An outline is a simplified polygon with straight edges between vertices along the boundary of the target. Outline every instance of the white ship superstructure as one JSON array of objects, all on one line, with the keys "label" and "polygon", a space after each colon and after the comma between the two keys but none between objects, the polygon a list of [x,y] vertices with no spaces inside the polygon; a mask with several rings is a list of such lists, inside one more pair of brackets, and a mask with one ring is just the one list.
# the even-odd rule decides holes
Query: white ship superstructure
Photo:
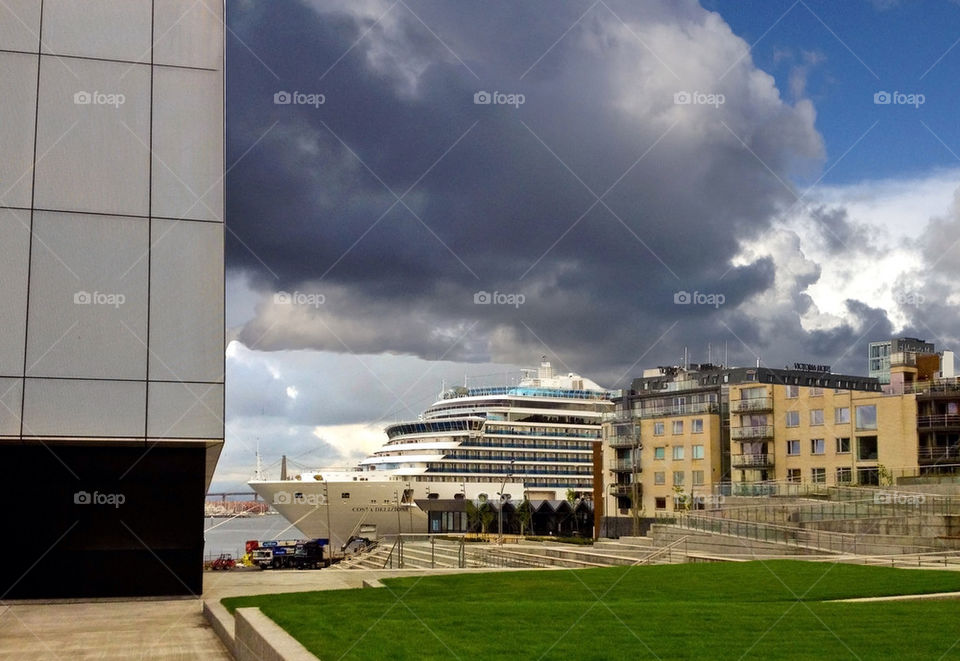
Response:
[{"label": "white ship superstructure", "polygon": [[[449,389],[415,421],[392,424],[386,428],[387,442],[355,469],[307,471],[286,480],[254,480],[249,484],[270,504],[309,537],[330,538],[333,545],[343,544],[351,535],[378,536],[400,532],[427,532],[431,501],[475,500],[479,498],[542,501],[564,500],[570,490],[588,497],[593,492],[593,448],[600,440],[602,414],[612,408],[609,393],[591,381],[575,374],[555,375],[549,362],[544,361],[538,370],[529,370],[516,385],[475,388],[460,387]],[[429,520],[430,532],[462,531],[468,528],[464,508],[453,507]]]}]

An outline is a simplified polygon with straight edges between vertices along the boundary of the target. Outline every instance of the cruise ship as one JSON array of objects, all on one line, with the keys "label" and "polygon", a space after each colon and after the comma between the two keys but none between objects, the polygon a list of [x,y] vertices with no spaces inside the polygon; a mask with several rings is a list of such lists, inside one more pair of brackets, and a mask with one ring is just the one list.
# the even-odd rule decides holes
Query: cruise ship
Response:
[{"label": "cruise ship", "polygon": [[385,444],[354,468],[309,470],[280,480],[254,479],[248,484],[286,519],[311,538],[328,538],[336,548],[355,536],[374,538],[398,533],[459,532],[468,530],[466,502],[485,498],[493,502],[564,502],[570,490],[589,498],[593,491],[594,446],[600,442],[602,414],[612,409],[611,393],[588,379],[573,373],[559,376],[545,359],[538,369],[525,370],[516,385],[448,388],[417,420],[387,425]]}]

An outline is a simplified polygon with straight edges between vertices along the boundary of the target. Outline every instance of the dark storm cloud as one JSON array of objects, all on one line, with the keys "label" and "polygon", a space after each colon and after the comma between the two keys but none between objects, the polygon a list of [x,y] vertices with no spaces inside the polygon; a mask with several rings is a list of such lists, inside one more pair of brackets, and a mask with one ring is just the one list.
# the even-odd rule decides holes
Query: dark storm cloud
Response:
[{"label": "dark storm cloud", "polygon": [[[774,266],[768,257],[731,267],[744,239],[755,240],[796,197],[783,182],[823,156],[810,102],[784,103],[770,77],[753,66],[745,44],[721,19],[693,2],[587,3],[410,3],[332,2],[243,3],[231,7],[228,79],[228,174],[229,268],[247,273],[257,289],[322,295],[322,305],[289,305],[267,296],[237,337],[253,348],[407,353],[431,359],[525,363],[540,353],[554,354],[582,373],[613,378],[646,352],[654,364],[721,340],[739,346],[730,329],[772,358],[804,348],[802,358],[825,359],[859,327],[845,325],[832,334],[810,336],[801,329],[798,316],[811,304],[798,285],[787,307],[744,310],[741,305],[774,286]],[[474,104],[479,90],[525,95],[520,107]],[[278,91],[324,94],[321,106],[273,103]],[[679,292],[722,297],[722,304],[674,302]],[[514,296],[513,304],[475,304],[477,292]],[[829,217],[834,232],[847,232],[843,218]],[[776,315],[762,330],[753,322],[764,315]]]}]

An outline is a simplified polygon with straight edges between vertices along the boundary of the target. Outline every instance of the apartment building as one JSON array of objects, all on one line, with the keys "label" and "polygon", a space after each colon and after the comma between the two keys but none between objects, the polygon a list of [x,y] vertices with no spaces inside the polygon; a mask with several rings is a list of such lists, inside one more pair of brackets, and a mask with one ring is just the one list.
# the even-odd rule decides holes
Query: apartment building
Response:
[{"label": "apartment building", "polygon": [[831,374],[825,366],[796,364],[793,369],[731,368],[702,364],[648,370],[615,398],[615,410],[605,416],[603,433],[606,468],[605,509],[608,517],[653,516],[660,513],[707,507],[718,494],[728,493],[739,484],[778,481],[838,483],[878,481],[883,461],[896,467],[916,461],[915,401],[885,395],[876,378]]},{"label": "apartment building", "polygon": [[729,388],[731,455],[731,482],[735,492],[738,484],[762,482],[768,480],[832,485],[851,484],[879,484],[884,471],[916,467],[917,452],[916,401],[914,395],[890,395],[880,392],[839,387],[832,375],[818,386],[802,385],[798,383],[736,384]]}]

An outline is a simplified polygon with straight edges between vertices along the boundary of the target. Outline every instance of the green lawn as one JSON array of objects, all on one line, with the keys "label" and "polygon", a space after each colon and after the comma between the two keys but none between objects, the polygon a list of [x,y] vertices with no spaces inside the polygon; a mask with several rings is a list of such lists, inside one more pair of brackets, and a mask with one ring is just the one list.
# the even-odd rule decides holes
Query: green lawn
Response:
[{"label": "green lawn", "polygon": [[960,572],[908,570],[796,561],[698,564],[540,572],[513,572],[386,579],[387,589],[343,590],[223,599],[228,609],[256,605],[322,659],[686,659],[960,659],[960,600],[853,604],[823,602],[841,598],[960,591]]}]

